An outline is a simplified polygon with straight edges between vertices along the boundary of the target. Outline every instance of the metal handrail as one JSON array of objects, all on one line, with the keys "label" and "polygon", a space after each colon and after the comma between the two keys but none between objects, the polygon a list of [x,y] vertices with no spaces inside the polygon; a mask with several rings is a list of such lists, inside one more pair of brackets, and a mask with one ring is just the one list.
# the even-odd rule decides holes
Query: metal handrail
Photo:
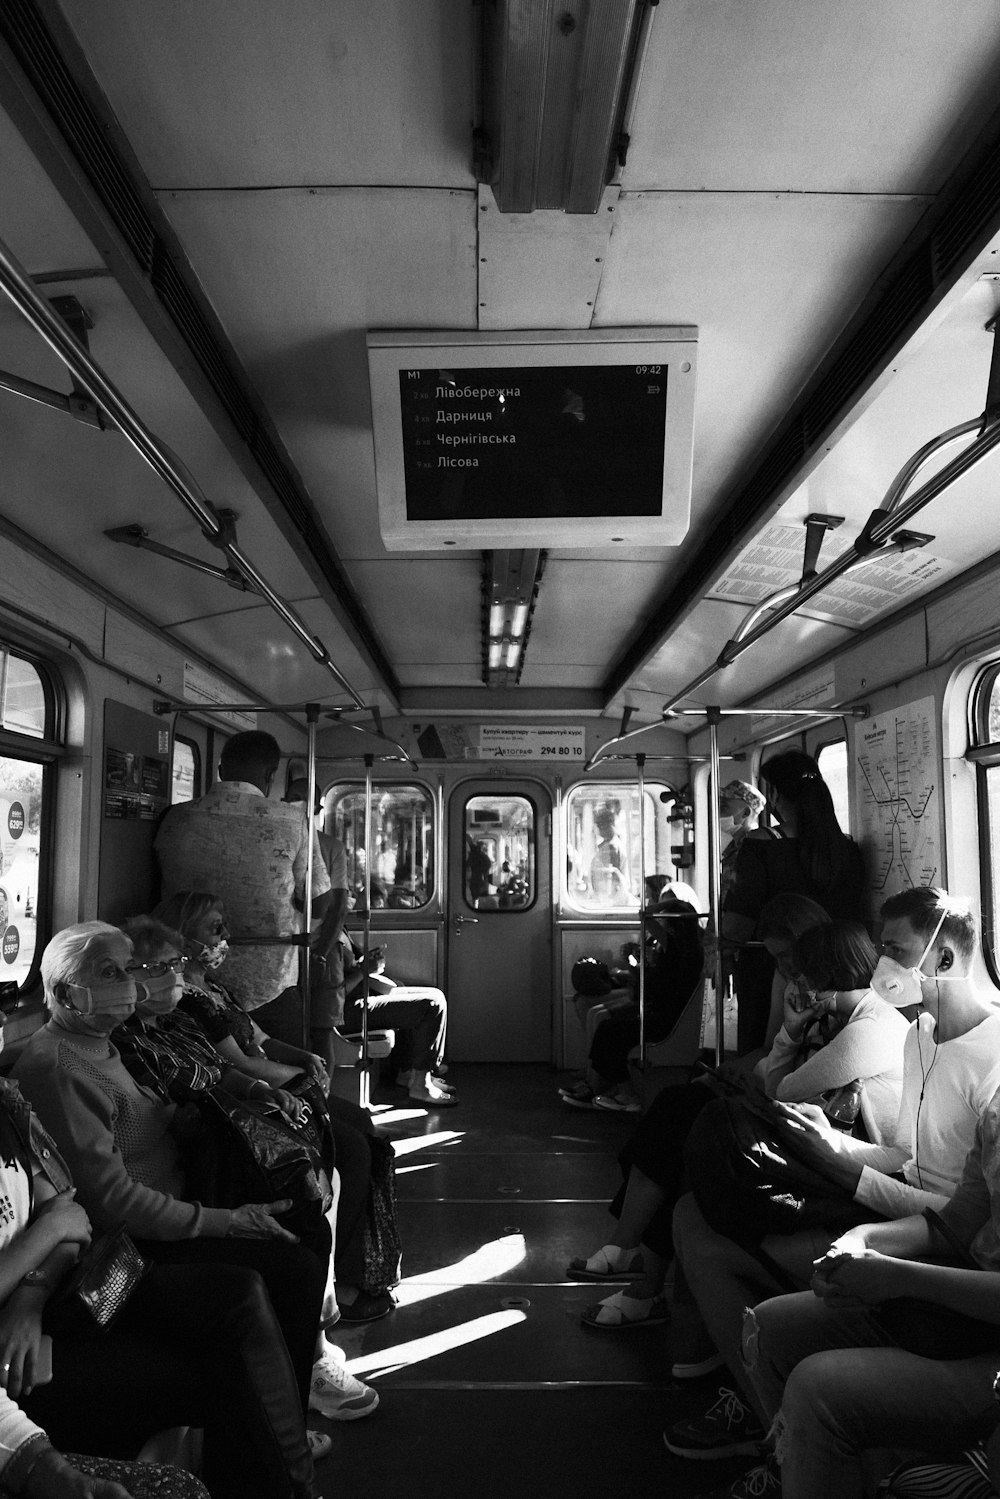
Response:
[{"label": "metal handrail", "polygon": [[316,661],[325,667],[359,708],[363,700],[333,663],[325,644],[312,634],[291,606],[279,596],[234,540],[226,540],[227,530],[200,487],[178,456],[150,431],[33,282],[5,242],[0,239],[0,286],[24,317],[153,470],[181,500],[208,540],[225,552],[233,564],[302,642]]}]

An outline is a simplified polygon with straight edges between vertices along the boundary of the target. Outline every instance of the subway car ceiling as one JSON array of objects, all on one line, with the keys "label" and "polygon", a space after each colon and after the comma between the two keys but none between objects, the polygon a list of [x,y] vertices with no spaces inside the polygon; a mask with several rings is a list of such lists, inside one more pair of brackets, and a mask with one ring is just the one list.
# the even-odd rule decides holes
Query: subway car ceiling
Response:
[{"label": "subway car ceiling", "polygon": [[[12,0],[0,10],[0,145],[5,292],[0,301],[1,532],[9,619],[42,626],[32,567],[47,564],[226,677],[237,699],[416,716],[577,714],[652,723],[665,706],[752,702],[995,561],[998,457],[988,449],[922,508],[876,534],[915,533],[824,588],[722,671],[711,668],[761,600],[798,584],[807,561],[821,573],[854,545],[905,464],[941,432],[968,427],[921,468],[910,495],[986,433],[1000,405],[1000,377],[991,376],[1000,288],[1000,11],[992,0],[843,1],[832,7],[722,0],[544,6],[551,67],[568,36],[583,56],[589,28],[618,13],[634,26],[621,70],[628,141],[592,212],[502,210],[498,197],[505,122],[488,115],[498,47],[514,44],[521,5],[460,0],[299,1],[291,8],[234,0],[179,7],[138,0]],[[451,335],[558,332],[584,346],[616,329],[698,330],[689,523],[672,546],[582,538],[571,514],[547,546],[467,545],[400,551],[383,542],[374,453],[367,336],[389,329]],[[88,346],[90,362],[154,441],[151,466],[10,295],[19,268]],[[534,603],[518,664],[488,685],[491,577]],[[220,546],[154,468],[159,454],[209,507]],[[286,605],[284,618],[240,578],[243,557]],[[501,38],[482,53],[483,16]],[[196,562],[125,543],[138,537]]]}]

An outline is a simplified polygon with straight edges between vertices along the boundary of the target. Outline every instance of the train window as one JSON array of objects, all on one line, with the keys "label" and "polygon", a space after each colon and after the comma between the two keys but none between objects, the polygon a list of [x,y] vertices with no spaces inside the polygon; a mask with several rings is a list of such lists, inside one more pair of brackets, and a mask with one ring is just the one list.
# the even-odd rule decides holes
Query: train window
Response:
[{"label": "train window", "polygon": [[847,745],[844,739],[821,745],[816,752],[816,759],[823,779],[829,788],[838,820],[843,831],[850,833],[850,806]]},{"label": "train window", "polygon": [[472,909],[522,911],[534,904],[536,855],[535,810],[530,800],[521,795],[473,796],[465,806],[465,900]]},{"label": "train window", "polygon": [[994,663],[979,681],[972,703],[972,722],[979,797],[980,851],[983,880],[982,901],[984,950],[993,978],[1000,983],[1000,948],[996,939],[1000,922],[1000,663]]},{"label": "train window", "polygon": [[[416,909],[428,904],[434,891],[434,820],[432,795],[425,789],[415,785],[381,783],[373,785],[371,843],[373,854],[371,881],[373,908]],[[365,789],[354,785],[334,787],[324,798],[326,829],[343,842],[346,848],[349,888],[360,902],[365,898]]]},{"label": "train window", "polygon": [[0,722],[5,730],[35,738],[46,738],[49,699],[42,676],[34,664],[0,646]]},{"label": "train window", "polygon": [[[565,800],[566,883],[565,896],[567,904],[589,912],[626,907],[638,910],[640,881],[640,824],[638,787],[627,783],[584,784],[573,789]],[[671,860],[672,827],[670,813],[674,794],[665,785],[646,783],[644,787],[645,875],[648,881],[658,875],[673,875]]]},{"label": "train window", "polygon": [[175,804],[193,800],[200,795],[200,752],[197,744],[180,736],[175,736],[173,747],[172,768],[171,803]]},{"label": "train window", "polygon": [[50,768],[59,750],[54,741],[56,719],[55,694],[49,677],[38,664],[0,643],[0,981],[13,981],[23,988],[34,977],[40,952],[39,905],[42,889],[42,858],[50,801]]}]

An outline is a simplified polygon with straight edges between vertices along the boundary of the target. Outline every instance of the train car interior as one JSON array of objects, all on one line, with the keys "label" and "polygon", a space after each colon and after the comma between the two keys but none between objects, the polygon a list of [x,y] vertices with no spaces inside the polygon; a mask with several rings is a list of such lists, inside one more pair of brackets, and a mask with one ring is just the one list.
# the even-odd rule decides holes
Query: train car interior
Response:
[{"label": "train car interior", "polygon": [[[673,881],[714,933],[721,902],[719,791],[789,746],[812,754],[865,861],[864,912],[873,933],[885,897],[924,884],[968,896],[982,923],[975,969],[993,994],[1000,988],[1000,607],[997,498],[1000,404],[1000,8],[987,0],[386,0],[376,7],[343,0],[6,0],[0,7],[0,943],[12,1055],[44,1020],[38,964],[48,938],[73,922],[148,913],[161,894],[152,842],[171,806],[207,793],[230,735],[262,728],[282,747],[274,798],[305,777],[320,827],[345,845],[354,935],[401,985],[436,985],[449,998],[448,1065],[459,1108],[407,1107],[391,1039],[344,1043],[337,1083],[394,1143],[404,1266],[392,1317],[341,1333],[350,1369],[382,1393],[377,1419],[338,1430],[315,1493],[361,1492],[684,1495],[708,1492],[704,1466],[665,1455],[658,1432],[674,1383],[669,1332],[612,1339],[579,1325],[594,1290],[565,1267],[599,1237],[635,1113],[567,1109],[556,1085],[584,1069],[595,1028],[617,1001],[576,991],[580,960],[643,972],[649,890]],[[698,1059],[733,1052],[739,1016],[712,946],[669,1036],[632,1053],[629,1076],[640,1109]]]}]

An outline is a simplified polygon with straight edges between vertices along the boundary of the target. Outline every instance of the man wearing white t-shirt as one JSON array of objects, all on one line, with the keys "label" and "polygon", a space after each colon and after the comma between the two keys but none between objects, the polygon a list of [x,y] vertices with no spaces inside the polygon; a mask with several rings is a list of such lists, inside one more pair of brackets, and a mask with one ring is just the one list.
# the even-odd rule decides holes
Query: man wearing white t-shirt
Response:
[{"label": "man wearing white t-shirt", "polygon": [[[781,1105],[797,1156],[849,1193],[875,1217],[899,1218],[943,1205],[955,1191],[980,1118],[1000,1084],[1000,1011],[971,970],[978,936],[975,920],[967,905],[934,888],[918,888],[891,897],[882,907],[882,955],[871,985],[875,992],[900,1008],[922,1007],[906,1038],[901,1109],[892,1144],[874,1145],[837,1131],[818,1107],[806,1104]],[[664,1441],[675,1455],[712,1458],[752,1452],[762,1436],[762,1411],[741,1359],[743,1311],[788,1289],[747,1250],[709,1228],[690,1194],[679,1201],[674,1220],[675,1250],[707,1333],[747,1399],[731,1398],[703,1415],[668,1428]],[[824,1252],[835,1235],[818,1231],[765,1238],[762,1247],[796,1285],[808,1285],[813,1260]]]}]

